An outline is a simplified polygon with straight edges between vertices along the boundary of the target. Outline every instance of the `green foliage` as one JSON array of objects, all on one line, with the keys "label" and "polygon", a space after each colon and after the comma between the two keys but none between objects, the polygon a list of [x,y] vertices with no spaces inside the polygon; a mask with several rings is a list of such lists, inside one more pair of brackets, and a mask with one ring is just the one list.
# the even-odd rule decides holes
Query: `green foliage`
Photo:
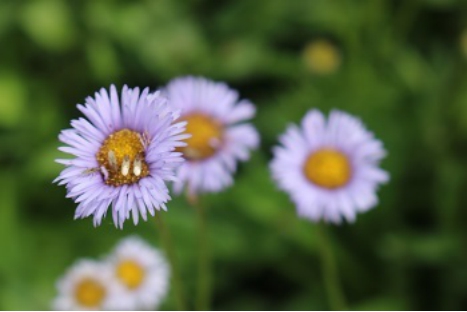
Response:
[{"label": "green foliage", "polygon": [[[467,269],[466,237],[467,199],[463,189],[467,187],[467,93],[466,58],[460,44],[461,33],[466,26],[466,3],[460,0],[331,0],[251,1],[246,0],[73,1],[57,0],[7,1],[0,2],[0,212],[0,309],[48,309],[55,294],[54,282],[77,258],[102,256],[122,237],[135,233],[160,246],[154,220],[134,226],[128,222],[123,231],[115,229],[109,220],[95,230],[90,220],[72,221],[75,205],[65,197],[65,188],[50,184],[62,168],[52,161],[59,156],[57,134],[80,114],[75,106],[98,89],[112,84],[157,88],[178,75],[193,74],[225,81],[258,106],[258,112],[254,122],[262,136],[261,148],[250,161],[240,166],[235,185],[222,193],[205,196],[214,261],[214,309],[285,310],[329,309],[323,285],[314,224],[298,218],[286,194],[279,192],[271,180],[268,168],[272,147],[288,123],[299,121],[307,110],[339,108],[361,117],[367,126],[384,142],[389,154],[382,166],[391,173],[391,182],[380,189],[380,206],[358,217],[356,223],[331,228],[333,247],[336,252],[345,292],[351,309],[373,310],[404,309],[466,309]],[[174,198],[165,216],[173,234],[190,303],[194,303],[196,268],[196,215],[184,198]],[[342,54],[342,65],[336,72],[326,75],[311,74],[305,65],[303,50],[307,44],[320,37],[332,41]],[[175,299],[172,292],[162,308],[175,309]]]}]

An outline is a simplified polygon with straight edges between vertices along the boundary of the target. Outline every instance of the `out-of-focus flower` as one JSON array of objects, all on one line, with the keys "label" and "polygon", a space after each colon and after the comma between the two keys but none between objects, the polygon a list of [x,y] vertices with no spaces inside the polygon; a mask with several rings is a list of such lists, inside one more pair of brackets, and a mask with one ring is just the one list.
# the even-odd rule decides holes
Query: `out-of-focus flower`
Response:
[{"label": "out-of-focus flower", "polygon": [[354,221],[357,213],[367,211],[376,205],[378,201],[376,193],[379,184],[389,181],[389,175],[379,167],[379,162],[386,154],[381,142],[375,138],[371,132],[367,131],[360,120],[346,113],[338,111],[332,111],[327,121],[321,112],[312,109],[303,119],[301,128],[293,125],[288,128],[285,134],[280,137],[281,146],[274,148],[274,158],[271,164],[272,173],[280,188],[288,192],[296,205],[299,216],[315,221],[323,220],[334,223],[340,223],[343,217],[350,222]]},{"label": "out-of-focus flower", "polygon": [[125,290],[121,299],[126,301],[126,306],[131,306],[135,309],[139,310],[141,309],[145,310],[156,309],[165,297],[169,289],[170,269],[165,257],[156,249],[146,243],[138,237],[132,236],[121,241],[109,258],[109,262],[116,277]]},{"label": "out-of-focus flower", "polygon": [[464,29],[461,34],[460,37],[460,48],[462,53],[465,59],[466,58],[467,60],[467,29]]},{"label": "out-of-focus flower", "polygon": [[186,162],[177,169],[177,176],[179,180],[174,184],[174,189],[178,194],[186,186],[191,194],[206,192],[217,192],[233,183],[232,176],[236,169],[237,161],[246,161],[249,157],[250,151],[259,145],[259,135],[253,126],[243,122],[253,117],[255,113],[255,106],[247,100],[240,100],[237,92],[229,88],[226,84],[212,81],[199,77],[185,77],[172,80],[166,87],[165,92],[173,108],[182,110],[180,120],[188,122],[186,132],[192,135],[186,142],[187,146],[179,149],[183,154]]},{"label": "out-of-focus flower", "polygon": [[124,290],[115,278],[110,266],[106,264],[89,260],[80,260],[70,268],[68,272],[57,282],[58,295],[53,302],[53,308],[56,310],[125,310],[131,308],[125,301],[121,299]]},{"label": "out-of-focus flower", "polygon": [[318,39],[307,44],[304,49],[303,54],[303,60],[307,69],[313,73],[318,74],[324,75],[334,73],[340,67],[341,63],[341,55],[339,51],[335,45],[329,41],[322,39]]},{"label": "out-of-focus flower", "polygon": [[106,213],[111,205],[114,224],[122,229],[124,221],[132,216],[134,223],[138,223],[140,213],[145,221],[148,212],[153,216],[155,210],[166,209],[165,203],[170,199],[165,181],[174,179],[174,169],[183,162],[182,155],[174,149],[186,145],[181,141],[189,136],[183,134],[186,122],[173,122],[180,116],[167,105],[167,100],[158,93],[152,94],[148,97],[149,92],[147,88],[140,93],[139,88],[130,89],[124,86],[119,100],[116,88],[112,84],[109,95],[106,89],[101,89],[94,98],[88,97],[85,104],[76,106],[87,117],[71,121],[72,129],[63,130],[58,138],[68,146],[58,148],[63,152],[73,155],[75,159],[60,159],[56,161],[67,166],[55,181],[66,185],[68,192],[67,197],[73,198],[78,205],[74,218],[82,218],[93,215],[94,226],[99,225]]}]

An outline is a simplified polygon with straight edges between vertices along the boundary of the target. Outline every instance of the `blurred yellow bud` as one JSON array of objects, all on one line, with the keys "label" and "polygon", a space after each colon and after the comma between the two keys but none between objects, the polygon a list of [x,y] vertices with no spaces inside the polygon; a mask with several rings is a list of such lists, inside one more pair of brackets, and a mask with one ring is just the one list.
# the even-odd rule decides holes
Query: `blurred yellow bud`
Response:
[{"label": "blurred yellow bud", "polygon": [[334,44],[324,39],[320,39],[311,42],[306,45],[303,52],[303,59],[308,70],[314,73],[324,75],[333,73],[340,67],[341,63],[341,56],[340,52]]},{"label": "blurred yellow bud", "polygon": [[467,57],[467,29],[464,29],[461,34],[460,39],[460,46],[461,52],[466,59]]}]

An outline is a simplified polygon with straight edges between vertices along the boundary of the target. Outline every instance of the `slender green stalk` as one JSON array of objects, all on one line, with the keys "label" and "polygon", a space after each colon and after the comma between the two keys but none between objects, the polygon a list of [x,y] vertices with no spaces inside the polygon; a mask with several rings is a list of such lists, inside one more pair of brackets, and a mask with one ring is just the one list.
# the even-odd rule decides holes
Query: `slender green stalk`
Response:
[{"label": "slender green stalk", "polygon": [[333,310],[348,310],[347,307],[345,298],[341,288],[338,272],[333,250],[330,241],[325,224],[317,224],[318,231],[318,235],[319,246],[322,263],[323,279],[328,297],[330,308]]},{"label": "slender green stalk", "polygon": [[420,8],[420,0],[408,0],[402,2],[399,10],[396,15],[395,34],[400,41],[402,42],[407,39],[407,37],[419,12]]},{"label": "slender green stalk", "polygon": [[211,296],[211,260],[209,246],[209,239],[207,225],[206,213],[205,208],[201,204],[198,197],[194,196],[189,196],[188,199],[191,205],[196,209],[198,218],[198,275],[197,292],[196,309],[204,311],[210,310]]},{"label": "slender green stalk", "polygon": [[173,287],[175,294],[177,309],[181,311],[186,310],[183,288],[178,263],[175,251],[173,247],[172,238],[169,230],[163,219],[163,212],[161,212],[156,215],[155,219],[160,235],[164,248],[169,259],[172,271],[172,275]]}]

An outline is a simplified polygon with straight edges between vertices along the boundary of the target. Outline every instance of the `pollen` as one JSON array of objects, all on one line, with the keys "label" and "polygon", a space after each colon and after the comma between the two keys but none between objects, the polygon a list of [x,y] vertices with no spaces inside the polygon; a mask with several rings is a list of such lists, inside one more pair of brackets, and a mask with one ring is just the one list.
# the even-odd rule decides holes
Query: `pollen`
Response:
[{"label": "pollen", "polygon": [[75,298],[78,303],[83,306],[90,308],[96,308],[100,306],[106,294],[105,288],[98,282],[92,279],[88,278],[78,283],[75,289]]},{"label": "pollen", "polygon": [[109,135],[104,142],[96,155],[102,173],[106,184],[117,187],[126,184],[132,184],[137,182],[142,178],[149,174],[149,169],[145,159],[145,138],[137,132],[127,129],[123,129]]},{"label": "pollen", "polygon": [[223,135],[224,129],[220,122],[217,121],[210,117],[200,113],[195,113],[183,117],[180,119],[187,122],[186,133],[193,135],[186,140],[187,146],[176,149],[181,152],[187,160],[196,161],[207,159],[215,154],[221,146],[223,141]]},{"label": "pollen", "polygon": [[306,67],[312,72],[318,74],[331,74],[337,70],[341,63],[341,56],[338,50],[335,45],[328,41],[323,39],[321,39],[310,43],[306,46],[303,53],[303,57]]},{"label": "pollen", "polygon": [[351,177],[352,173],[351,165],[347,156],[343,153],[334,149],[321,149],[311,154],[307,159],[304,166],[304,173],[309,181],[323,188],[332,189],[340,188],[348,183]]},{"label": "pollen", "polygon": [[143,268],[135,262],[130,260],[127,260],[120,263],[117,268],[117,275],[118,277],[126,287],[130,289],[134,289],[139,287],[143,281],[145,273]]}]

